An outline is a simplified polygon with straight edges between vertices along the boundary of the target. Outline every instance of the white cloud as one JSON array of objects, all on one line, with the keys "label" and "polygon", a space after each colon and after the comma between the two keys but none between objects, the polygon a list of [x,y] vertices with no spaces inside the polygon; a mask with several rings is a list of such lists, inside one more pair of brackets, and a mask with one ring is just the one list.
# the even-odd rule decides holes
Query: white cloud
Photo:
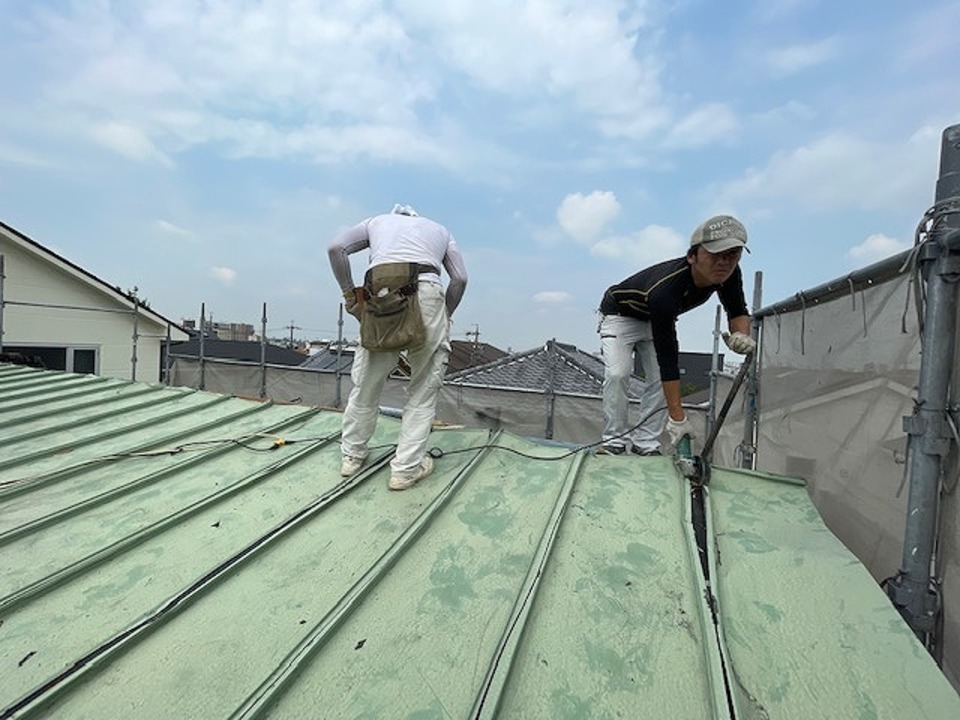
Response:
[{"label": "white cloud", "polygon": [[956,58],[956,29],[960,24],[960,6],[953,1],[930,7],[919,4],[912,10],[912,22],[902,29],[904,36],[897,49],[903,61],[909,65],[923,64],[930,65],[939,62],[952,63]]},{"label": "white cloud", "polygon": [[167,167],[174,165],[168,157],[158,150],[146,132],[140,128],[117,122],[109,122],[94,126],[91,130],[91,134],[96,141],[105,147],[125,157],[139,161],[155,161]]},{"label": "white cloud", "polygon": [[611,259],[621,259],[631,264],[637,271],[650,264],[662,261],[685,254],[687,247],[687,238],[671,228],[658,225],[650,225],[632,234],[625,236],[614,236],[603,239],[592,246],[591,251],[596,256]]},{"label": "white cloud", "polygon": [[211,277],[225,285],[231,285],[237,277],[237,271],[231,268],[215,266],[211,269],[210,273]]},{"label": "white cloud", "polygon": [[806,145],[776,152],[768,161],[765,167],[748,169],[741,178],[718,189],[715,200],[721,205],[729,206],[754,205],[760,212],[768,210],[768,206],[788,203],[792,208],[801,207],[807,210],[849,209],[868,210],[886,209],[892,204],[900,206],[914,201],[920,209],[931,192],[931,171],[937,167],[935,158],[938,148],[927,140],[926,133],[918,133],[905,142],[873,142],[841,132],[826,135]]},{"label": "white cloud", "polygon": [[0,143],[0,163],[25,167],[41,168],[50,167],[54,164],[50,161],[26,149],[4,143]]},{"label": "white cloud", "polygon": [[406,0],[400,4],[402,19],[411,25],[411,34],[430,36],[437,44],[437,57],[464,74],[473,84],[488,91],[529,100],[564,99],[595,119],[601,131],[613,136],[633,136],[645,134],[668,119],[660,108],[659,64],[654,55],[655,43],[644,34],[650,24],[650,5],[635,6],[625,13],[622,1],[600,0],[591,3],[528,1],[507,3],[441,3]]},{"label": "white cloud", "polygon": [[573,297],[570,293],[563,291],[542,291],[535,294],[533,297],[534,303],[547,304],[559,304],[570,301]]},{"label": "white cloud", "polygon": [[557,219],[562,229],[576,241],[589,244],[601,235],[607,225],[620,214],[621,207],[614,193],[609,191],[594,191],[587,195],[579,193],[568,194],[561,203],[557,211]]},{"label": "white cloud", "polygon": [[158,218],[154,223],[155,228],[162,233],[169,236],[182,237],[190,237],[194,234],[192,232],[173,223]]},{"label": "white cloud", "polygon": [[197,144],[222,143],[223,152],[262,157],[300,156],[326,161],[357,156],[456,166],[460,155],[478,161],[511,158],[486,147],[489,127],[455,104],[480,101],[480,114],[486,111],[485,95],[503,103],[502,121],[515,124],[522,115],[555,124],[572,121],[609,137],[639,139],[670,123],[671,115],[660,87],[656,29],[648,16],[652,6],[642,3],[625,8],[620,0],[598,0],[588,5],[575,2],[449,3],[403,0],[389,4],[378,0],[311,2],[304,0],[265,0],[255,3],[148,0],[131,6],[104,3],[67,5],[24,13],[38,38],[37,55],[53,72],[45,78],[45,101],[74,113],[75,122],[95,123],[97,141],[132,159],[169,161],[168,156]]},{"label": "white cloud", "polygon": [[797,12],[808,8],[814,9],[820,0],[765,0],[765,2],[759,4],[755,7],[754,11],[758,13],[762,21],[769,22],[782,19]]},{"label": "white cloud", "polygon": [[877,233],[869,236],[860,244],[851,248],[848,253],[849,258],[859,267],[869,265],[889,257],[909,248],[909,244],[897,240],[883,234]]},{"label": "white cloud", "polygon": [[710,103],[696,109],[674,123],[670,129],[665,142],[666,147],[676,147],[695,148],[725,140],[729,141],[737,129],[739,124],[735,113],[726,105],[719,103]]},{"label": "white cloud", "polygon": [[835,38],[826,38],[813,43],[778,48],[767,53],[765,65],[774,76],[783,76],[792,75],[825,63],[836,57],[841,46]]}]

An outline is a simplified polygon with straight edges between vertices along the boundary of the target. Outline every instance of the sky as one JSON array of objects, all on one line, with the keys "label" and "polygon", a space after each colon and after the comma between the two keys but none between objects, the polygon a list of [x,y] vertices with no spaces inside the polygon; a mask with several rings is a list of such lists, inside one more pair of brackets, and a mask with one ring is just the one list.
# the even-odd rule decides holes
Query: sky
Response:
[{"label": "sky", "polygon": [[[340,296],[325,250],[339,231],[402,202],[445,225],[455,236],[470,275],[465,297],[453,318],[452,339],[475,339],[512,351],[533,349],[552,339],[597,352],[597,308],[604,289],[654,262],[684,255],[693,229],[713,213],[732,213],[748,227],[750,252],[742,261],[748,307],[761,287],[760,306],[771,305],[911,247],[918,220],[933,202],[943,129],[960,122],[959,4],[954,0],[637,0],[76,0],[0,0],[0,220],[109,283],[138,293],[155,311],[176,322],[205,314],[218,322],[260,323],[266,307],[268,337],[337,338]],[[712,301],[678,320],[681,349],[710,352],[718,304]],[[345,315],[342,334],[356,339],[357,321]],[[359,284],[365,258],[353,265]]]}]

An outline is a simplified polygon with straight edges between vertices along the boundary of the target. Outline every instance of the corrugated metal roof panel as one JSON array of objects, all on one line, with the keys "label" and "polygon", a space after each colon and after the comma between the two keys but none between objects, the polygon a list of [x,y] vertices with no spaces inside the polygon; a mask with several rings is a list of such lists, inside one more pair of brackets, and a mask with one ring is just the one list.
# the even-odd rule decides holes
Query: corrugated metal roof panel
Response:
[{"label": "corrugated metal roof panel", "polygon": [[[715,568],[723,632],[716,633],[693,539],[688,487],[667,458],[612,457],[476,430],[435,430],[436,473],[412,490],[392,494],[385,486],[399,422],[381,417],[370,463],[353,479],[339,477],[339,413],[0,365],[0,717],[454,718],[711,717],[956,717],[960,701],[865,571],[822,525],[803,489],[752,473],[716,470],[710,496],[721,563]],[[739,688],[727,699],[724,668]]]}]

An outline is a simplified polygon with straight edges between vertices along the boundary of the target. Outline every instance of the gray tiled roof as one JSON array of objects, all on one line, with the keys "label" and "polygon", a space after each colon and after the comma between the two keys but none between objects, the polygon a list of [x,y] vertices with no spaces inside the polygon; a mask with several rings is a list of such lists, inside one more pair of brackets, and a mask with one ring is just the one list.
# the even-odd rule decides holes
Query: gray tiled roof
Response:
[{"label": "gray tiled roof", "polygon": [[[459,340],[450,340],[451,351],[448,363],[448,376],[458,371],[487,362],[494,361],[507,355],[506,352],[486,343],[476,343]],[[339,355],[339,359],[336,347],[332,347],[316,353],[307,358],[300,367],[320,370],[333,371],[339,366],[342,372],[349,372],[353,361],[353,347]],[[399,363],[400,369],[404,375],[409,375],[409,369],[402,357]]]},{"label": "gray tiled roof", "polygon": [[[292,349],[279,346],[268,343],[263,347],[260,342],[253,341],[223,340],[216,338],[205,338],[203,344],[203,353],[205,358],[227,359],[248,362],[260,362],[261,354],[265,353],[265,360],[267,364],[294,366],[300,365],[304,357],[302,353]],[[170,356],[200,357],[200,341],[197,337],[190,340],[170,345]]]},{"label": "gray tiled roof", "polygon": [[[510,355],[495,361],[448,375],[447,382],[466,385],[531,390],[546,390],[552,379],[554,392],[595,396],[602,395],[604,368],[602,359],[568,344],[563,344],[552,340],[540,347]],[[644,380],[633,377],[630,384],[630,397],[639,397],[644,387]]]},{"label": "gray tiled roof", "polygon": [[308,357],[301,363],[300,367],[316,370],[321,370],[333,372],[339,367],[340,371],[349,373],[354,357],[353,349],[338,352],[337,348],[328,347]]}]

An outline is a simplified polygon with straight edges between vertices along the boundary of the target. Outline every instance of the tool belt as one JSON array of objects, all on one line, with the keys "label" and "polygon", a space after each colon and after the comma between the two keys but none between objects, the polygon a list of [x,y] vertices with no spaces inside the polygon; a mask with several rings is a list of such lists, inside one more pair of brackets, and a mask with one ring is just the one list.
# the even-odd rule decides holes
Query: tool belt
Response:
[{"label": "tool belt", "polygon": [[365,301],[360,321],[360,340],[363,347],[371,351],[393,351],[418,348],[426,341],[426,332],[418,297],[418,277],[421,272],[436,272],[435,267],[403,262],[382,264],[367,269],[364,280]]}]

